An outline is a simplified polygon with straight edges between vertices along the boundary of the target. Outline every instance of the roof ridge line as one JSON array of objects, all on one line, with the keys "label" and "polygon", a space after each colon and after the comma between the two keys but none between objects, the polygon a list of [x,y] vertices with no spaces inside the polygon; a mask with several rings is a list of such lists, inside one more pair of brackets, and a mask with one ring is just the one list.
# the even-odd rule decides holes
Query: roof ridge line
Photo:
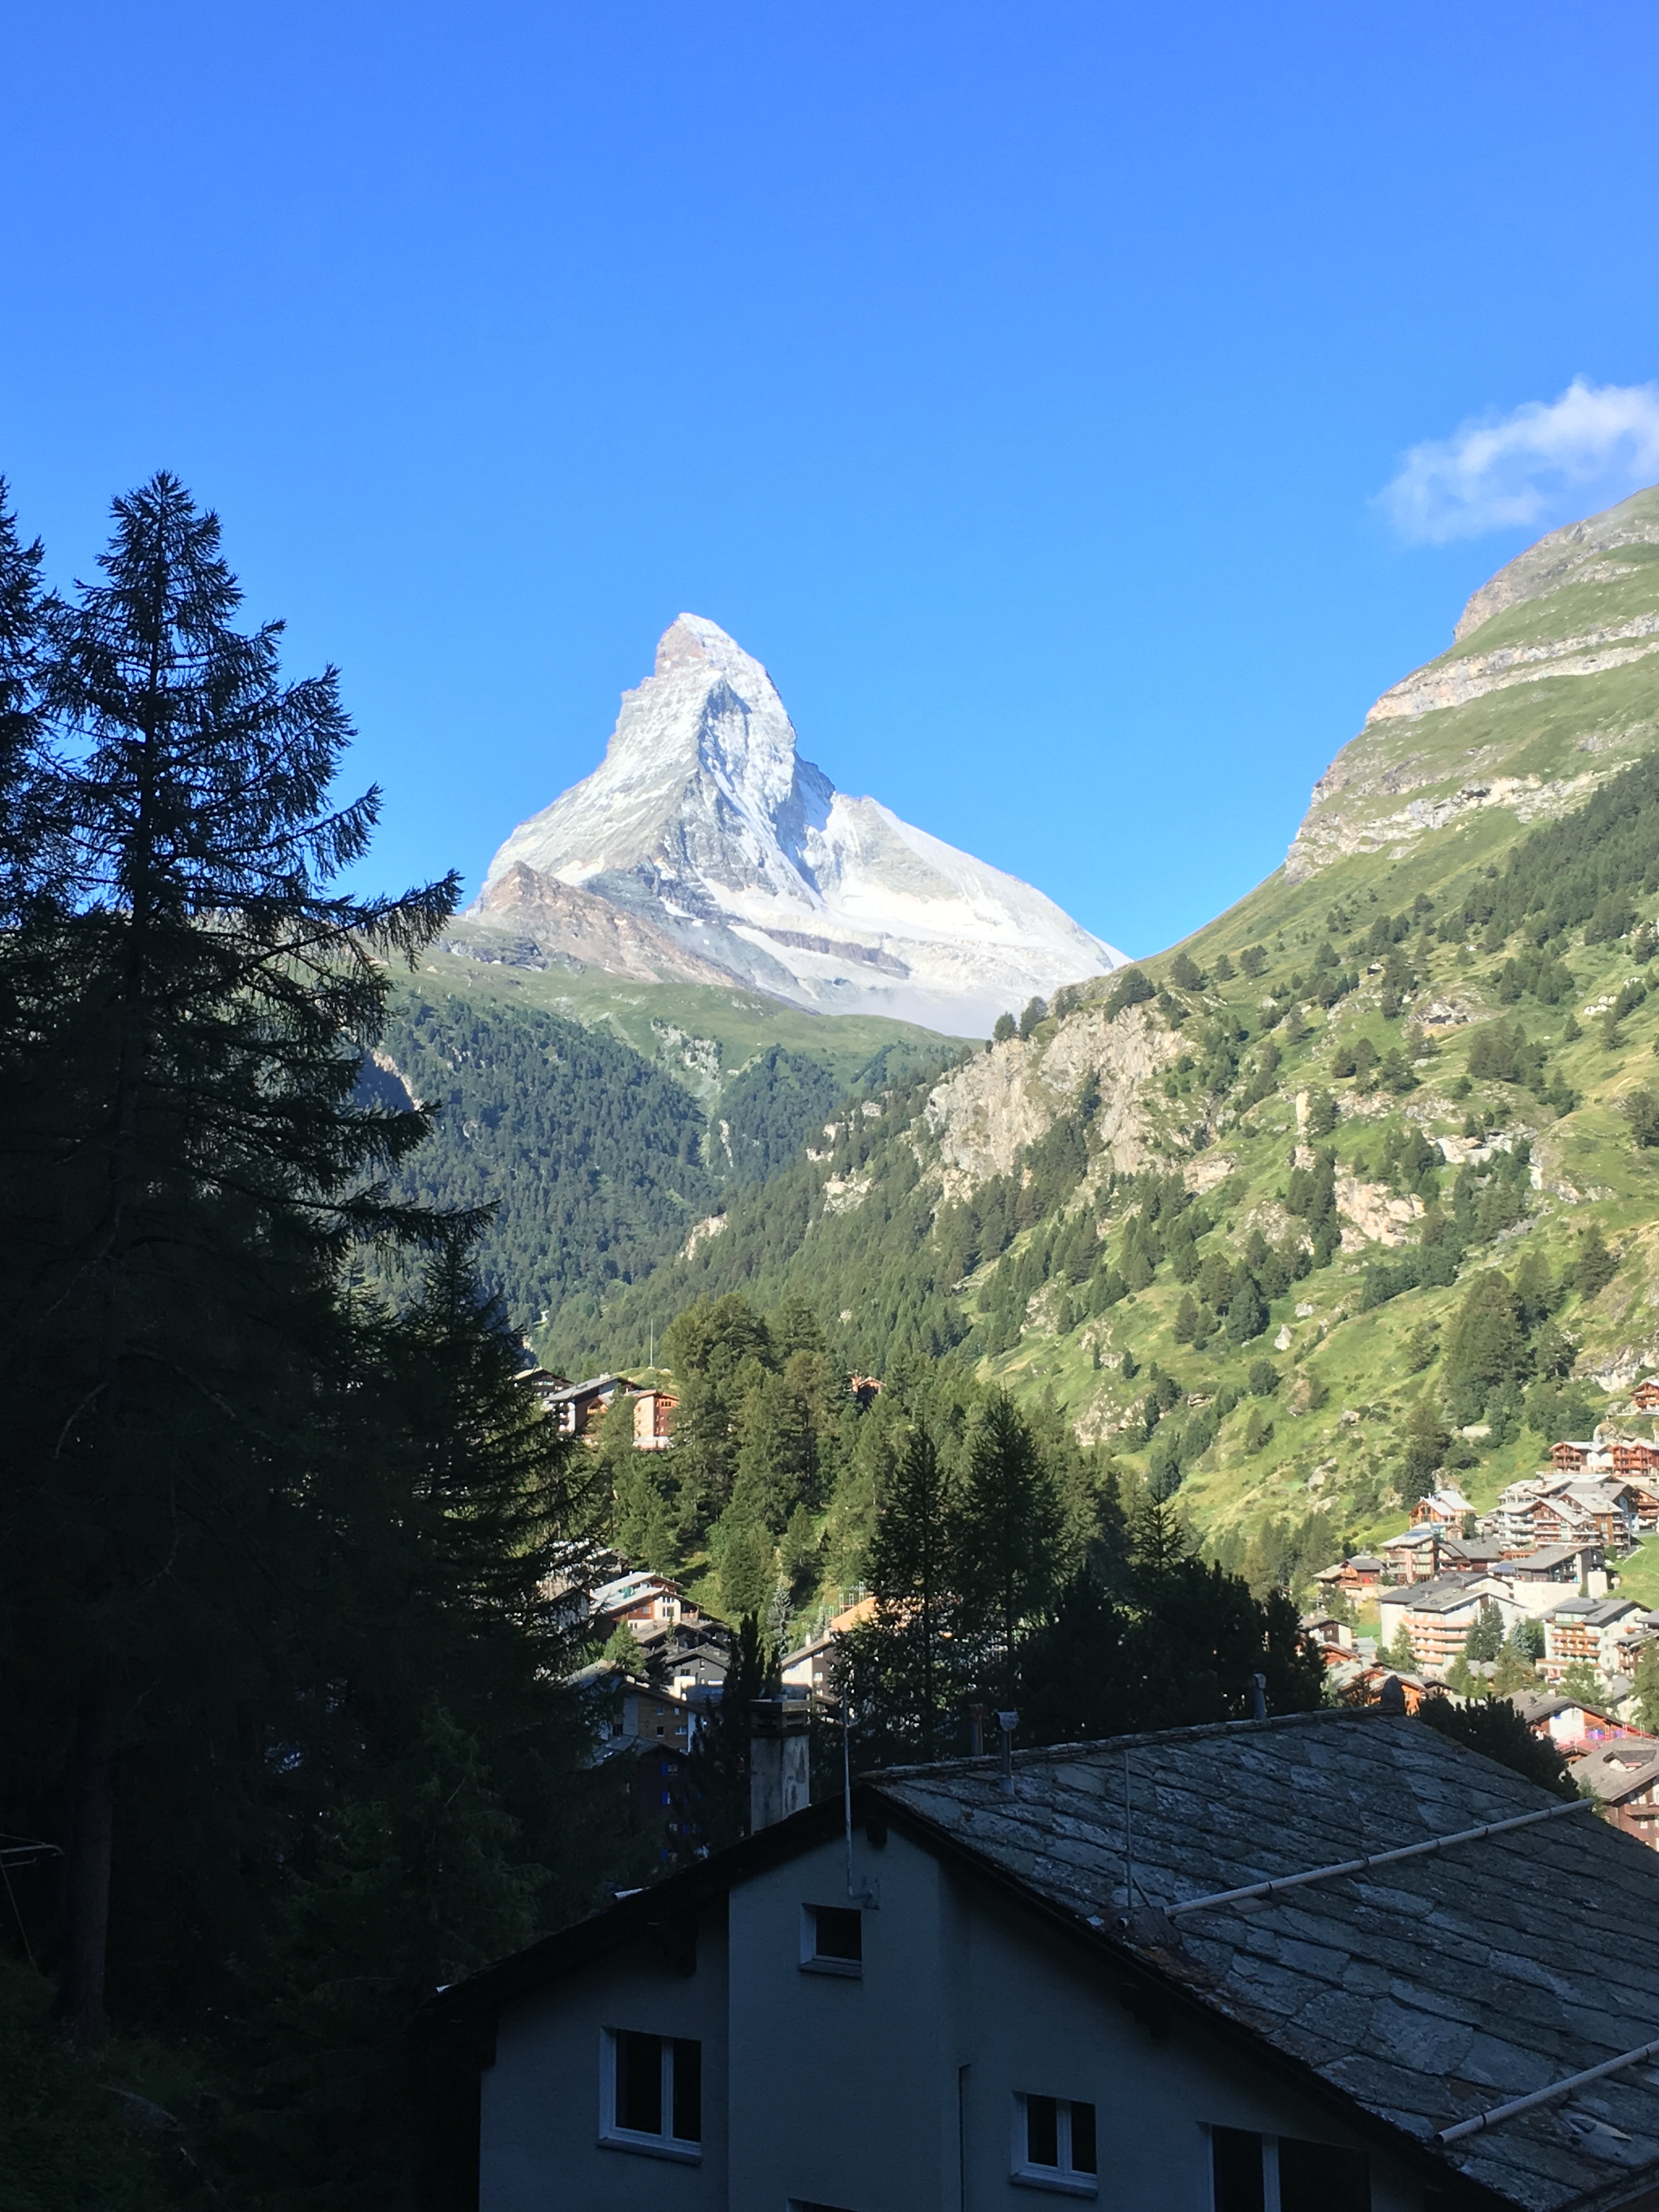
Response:
[{"label": "roof ridge line", "polygon": [[[1103,1750],[1130,1750],[1136,1747],[1264,1734],[1285,1728],[1391,1717],[1379,1705],[1350,1707],[1323,1707],[1253,1719],[1203,1723],[1129,1735],[1016,1749],[1011,1753],[1015,1765],[1076,1759]],[[864,1770],[858,1778],[878,1786],[883,1781],[1000,1770],[1000,1751],[953,1759]]]}]

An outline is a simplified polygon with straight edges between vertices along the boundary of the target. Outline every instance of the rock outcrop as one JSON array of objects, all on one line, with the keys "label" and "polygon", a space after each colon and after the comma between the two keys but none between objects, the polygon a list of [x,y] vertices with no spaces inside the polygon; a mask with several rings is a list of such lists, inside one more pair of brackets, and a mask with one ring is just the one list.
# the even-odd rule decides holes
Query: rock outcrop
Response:
[{"label": "rock outcrop", "polygon": [[526,955],[544,961],[568,961],[637,981],[690,982],[728,987],[740,979],[718,963],[690,952],[652,921],[517,861],[488,882],[471,911],[471,924],[456,940],[456,948],[485,957],[493,946],[497,957],[513,954],[519,964],[530,964]]},{"label": "rock outcrop", "polygon": [[1389,688],[1370,709],[1364,726],[1315,785],[1309,810],[1286,855],[1285,878],[1296,884],[1339,859],[1381,851],[1397,858],[1426,836],[1491,807],[1507,809],[1524,823],[1581,805],[1595,785],[1653,746],[1656,736],[1650,703],[1659,645],[1659,487],[1541,539],[1471,596],[1449,651]]},{"label": "rock outcrop", "polygon": [[990,1177],[1012,1172],[1023,1148],[1044,1135],[1060,1113],[1073,1109],[1088,1077],[1094,1076],[1101,1094],[1093,1125],[1107,1165],[1126,1174],[1147,1165],[1152,1080],[1178,1056],[1181,1041],[1140,1008],[1127,1009],[1112,1020],[1097,1004],[1073,1013],[1045,1039],[1011,1040],[990,1053],[972,1056],[933,1089],[924,1107],[925,1125],[937,1141],[945,1200],[959,1200]]},{"label": "rock outcrop", "polygon": [[1471,596],[1453,632],[1457,643],[1519,604],[1546,598],[1575,583],[1608,581],[1628,572],[1626,565],[1607,557],[1626,545],[1659,544],[1659,486],[1641,490],[1608,510],[1550,532],[1529,547]]}]

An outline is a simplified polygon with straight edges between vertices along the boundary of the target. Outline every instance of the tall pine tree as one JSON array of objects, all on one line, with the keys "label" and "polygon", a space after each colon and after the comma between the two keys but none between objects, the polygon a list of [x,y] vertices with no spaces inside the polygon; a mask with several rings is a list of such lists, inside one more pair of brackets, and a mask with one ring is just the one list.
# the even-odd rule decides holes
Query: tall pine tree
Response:
[{"label": "tall pine tree", "polygon": [[333,673],[284,684],[278,666],[279,626],[234,628],[240,592],[220,553],[218,524],[165,474],[118,502],[101,580],[42,607],[33,690],[56,745],[50,807],[70,836],[67,878],[24,916],[9,945],[0,1065],[14,1107],[0,1144],[0,1391],[20,1459],[4,1532],[17,1607],[15,1687],[40,1687],[68,1735],[62,2006],[70,2033],[92,2040],[102,2020],[118,1765],[125,1737],[159,1686],[254,1642],[336,1349],[332,1277],[354,1239],[418,1233],[422,1224],[386,1203],[375,1182],[421,1138],[425,1121],[353,1104],[357,1058],[380,1024],[391,961],[423,945],[454,904],[453,878],[397,899],[356,901],[327,887],[367,847],[378,796],[336,810],[328,793],[350,732]]},{"label": "tall pine tree", "polygon": [[950,1698],[956,1683],[960,1610],[954,1488],[933,1437],[919,1425],[913,1429],[887,1487],[869,1556],[866,1581],[878,1605],[874,1621],[849,1638],[849,1652],[860,1709],[883,1743],[932,1759],[945,1730]]},{"label": "tall pine tree", "polygon": [[1061,1576],[1063,1516],[1055,1483],[1027,1421],[1005,1390],[989,1392],[969,1439],[958,1535],[961,1584],[975,1620],[988,1686],[1006,1696],[1012,1693],[1022,1628],[1043,1608]]}]

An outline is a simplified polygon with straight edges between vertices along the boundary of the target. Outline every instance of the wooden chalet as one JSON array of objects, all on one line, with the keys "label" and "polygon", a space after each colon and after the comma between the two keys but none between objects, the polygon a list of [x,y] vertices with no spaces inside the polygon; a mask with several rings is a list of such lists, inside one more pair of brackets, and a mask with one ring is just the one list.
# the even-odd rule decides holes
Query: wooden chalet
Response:
[{"label": "wooden chalet", "polygon": [[675,1395],[655,1388],[640,1390],[635,1396],[634,1410],[634,1448],[638,1450],[666,1450],[672,1443],[672,1417],[679,1401]]}]

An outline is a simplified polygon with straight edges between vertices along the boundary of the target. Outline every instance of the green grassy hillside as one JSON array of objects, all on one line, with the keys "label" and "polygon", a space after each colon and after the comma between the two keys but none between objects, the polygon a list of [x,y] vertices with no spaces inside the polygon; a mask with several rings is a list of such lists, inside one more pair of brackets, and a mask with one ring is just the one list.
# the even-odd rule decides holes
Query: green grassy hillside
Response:
[{"label": "green grassy hillside", "polygon": [[532,1007],[592,1028],[604,1027],[706,1102],[715,1098],[737,1073],[774,1046],[822,1063],[845,1091],[880,1054],[890,1054],[899,1066],[939,1054],[951,1042],[918,1026],[872,1015],[818,1015],[737,986],[726,989],[687,984],[638,982],[598,970],[532,969],[434,950],[422,959],[420,988],[427,994],[457,995],[481,1005]]},{"label": "green grassy hillside", "polygon": [[1479,598],[1453,650],[1389,696],[1323,780],[1286,866],[1182,948],[1146,963],[1146,996],[1131,1004],[1122,980],[1065,994],[1035,1036],[969,1055],[944,1081],[892,1085],[843,1120],[830,1150],[727,1206],[725,1231],[616,1297],[602,1318],[618,1349],[696,1295],[742,1287],[763,1306],[801,1295],[836,1328],[848,1361],[879,1365],[902,1346],[957,1351],[1181,1496],[1211,1552],[1266,1583],[1403,1526],[1407,1502],[1439,1469],[1484,1505],[1562,1428],[1623,1412],[1634,1375],[1659,1363],[1659,970],[1651,966],[1659,890],[1659,492],[1587,525],[1560,562],[1526,557]]}]

